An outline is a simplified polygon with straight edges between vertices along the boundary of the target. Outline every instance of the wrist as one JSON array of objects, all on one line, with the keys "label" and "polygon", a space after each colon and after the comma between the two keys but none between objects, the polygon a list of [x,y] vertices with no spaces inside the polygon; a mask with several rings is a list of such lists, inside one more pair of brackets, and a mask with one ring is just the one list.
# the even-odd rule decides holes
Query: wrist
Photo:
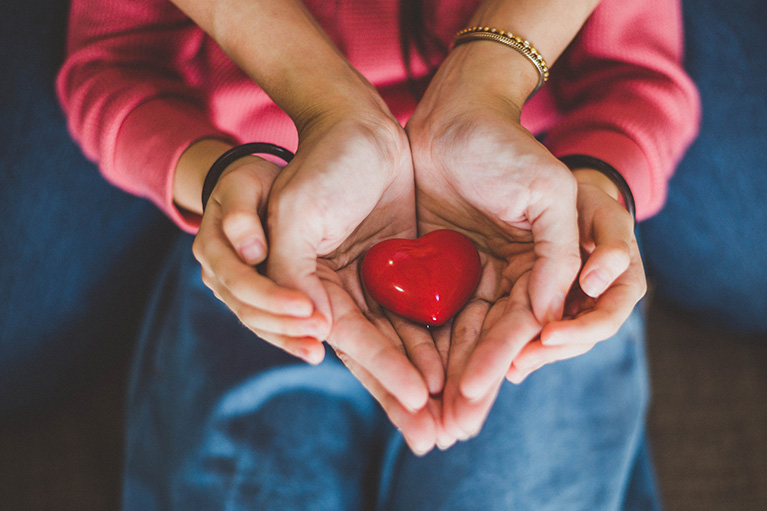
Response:
[{"label": "wrist", "polygon": [[579,31],[582,25],[599,3],[599,0],[517,0],[513,2],[502,0],[484,0],[474,13],[466,26],[478,26],[493,27],[511,32],[529,41],[542,53],[549,65],[554,63]]},{"label": "wrist", "polygon": [[303,147],[309,148],[318,144],[324,144],[327,136],[332,132],[336,140],[349,147],[356,145],[366,147],[375,148],[380,156],[392,158],[392,161],[398,161],[406,155],[410,159],[410,148],[407,136],[401,124],[390,114],[368,105],[346,105],[329,111],[313,112],[312,116],[306,118],[298,129],[299,141],[298,154]]},{"label": "wrist", "polygon": [[622,202],[620,190],[614,182],[598,170],[590,168],[578,168],[571,171],[579,185],[589,185],[597,187],[610,197],[617,201]]},{"label": "wrist", "polygon": [[560,161],[573,171],[580,169],[588,169],[599,172],[609,179],[619,191],[619,202],[624,206],[631,216],[636,227],[636,208],[634,198],[631,189],[623,176],[613,167],[605,161],[587,155],[579,154],[560,156]]},{"label": "wrist", "polygon": [[403,128],[390,112],[388,107],[371,85],[368,91],[365,86],[361,88],[349,87],[346,94],[337,94],[338,88],[318,101],[306,102],[292,112],[291,117],[296,127],[300,141],[304,140],[313,133],[324,131],[340,124],[355,124],[399,130]]},{"label": "wrist", "polygon": [[302,2],[297,0],[268,0],[258,1],[236,0],[220,2],[196,2],[192,0],[173,0],[178,4],[183,4],[184,9],[193,20],[211,35],[229,58],[234,62],[293,120],[299,131],[316,117],[355,105],[367,108],[376,108],[388,112],[386,105],[372,85],[354,68]]},{"label": "wrist", "polygon": [[473,41],[453,48],[440,67],[407,125],[411,142],[419,146],[436,136],[440,137],[444,129],[455,131],[465,124],[476,127],[479,120],[488,115],[494,119],[498,114],[519,124],[523,104],[536,85],[538,78],[535,69],[527,59],[512,49],[490,41]]},{"label": "wrist", "polygon": [[210,168],[220,156],[233,147],[231,143],[218,139],[201,139],[190,145],[182,154],[175,167],[173,182],[173,199],[176,206],[180,209],[197,214],[202,214],[202,205],[200,199],[204,181]]},{"label": "wrist", "polygon": [[520,112],[526,100],[538,85],[539,74],[528,58],[513,49],[493,41],[476,40],[455,46],[448,55],[443,65],[451,69],[456,83],[462,84],[465,90],[482,99],[496,100],[512,106],[513,110]]}]

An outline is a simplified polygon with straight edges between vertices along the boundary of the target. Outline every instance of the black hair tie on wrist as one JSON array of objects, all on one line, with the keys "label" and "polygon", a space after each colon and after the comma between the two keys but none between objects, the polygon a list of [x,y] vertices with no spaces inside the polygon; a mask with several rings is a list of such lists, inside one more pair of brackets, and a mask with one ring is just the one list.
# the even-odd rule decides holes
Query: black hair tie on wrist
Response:
[{"label": "black hair tie on wrist", "polygon": [[278,157],[288,163],[291,161],[294,156],[292,152],[280,146],[274,144],[263,142],[254,142],[240,145],[232,148],[219,157],[210,168],[205,178],[202,191],[202,207],[204,212],[213,190],[218,180],[225,169],[235,161],[245,156],[256,154],[267,154]]},{"label": "black hair tie on wrist", "polygon": [[562,163],[572,170],[582,168],[588,168],[596,170],[608,177],[617,187],[623,199],[624,204],[631,216],[636,228],[636,210],[634,198],[630,188],[623,176],[613,167],[604,161],[587,155],[577,154],[575,155],[569,155],[559,158]]}]

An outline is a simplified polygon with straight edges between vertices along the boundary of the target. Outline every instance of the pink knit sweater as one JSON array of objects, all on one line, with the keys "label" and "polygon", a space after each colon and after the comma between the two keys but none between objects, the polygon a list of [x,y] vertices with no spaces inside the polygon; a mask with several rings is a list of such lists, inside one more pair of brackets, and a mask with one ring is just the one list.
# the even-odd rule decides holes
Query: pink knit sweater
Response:
[{"label": "pink knit sweater", "polygon": [[[292,122],[263,92],[227,58],[218,46],[167,0],[72,0],[67,57],[56,84],[72,133],[88,157],[98,162],[106,178],[126,191],[152,200],[186,231],[195,232],[200,218],[180,212],[172,202],[173,169],[181,153],[193,142],[211,135],[239,141],[269,141],[296,150],[298,138]],[[682,48],[680,2],[664,0],[604,0],[567,51],[553,67],[550,80],[523,110],[522,123],[535,134],[546,133],[545,143],[555,155],[582,153],[602,159],[622,171],[635,196],[640,220],[657,213],[664,201],[668,181],[679,158],[698,130],[699,104],[696,89],[681,67]],[[404,124],[416,105],[409,92],[399,44],[396,0],[309,0],[305,3],[348,59],[381,93],[396,117]],[[463,27],[479,0],[434,0],[433,25],[447,46],[456,31]]]}]

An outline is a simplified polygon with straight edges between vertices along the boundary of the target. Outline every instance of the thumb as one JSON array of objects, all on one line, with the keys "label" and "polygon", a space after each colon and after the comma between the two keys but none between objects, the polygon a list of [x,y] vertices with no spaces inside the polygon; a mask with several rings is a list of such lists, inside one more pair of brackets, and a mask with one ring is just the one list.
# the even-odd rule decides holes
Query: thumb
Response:
[{"label": "thumb", "polygon": [[577,189],[574,177],[571,183],[563,180],[560,186],[542,195],[542,203],[532,205],[530,210],[535,257],[528,290],[533,311],[537,320],[543,324],[562,317],[566,297],[579,272],[581,263],[576,204]]},{"label": "thumb", "polygon": [[266,210],[265,205],[271,185],[280,168],[266,161],[261,161],[259,168],[245,167],[224,174],[220,179],[211,198],[219,204],[221,217],[221,227],[225,236],[235,250],[242,261],[250,265],[262,263],[267,254],[267,243],[262,222],[262,215]]},{"label": "thumb", "polygon": [[222,228],[226,237],[233,247],[242,261],[250,265],[255,265],[263,262],[267,254],[267,243],[260,217],[257,212],[257,206],[251,194],[243,190],[239,190],[231,200],[222,203]]}]

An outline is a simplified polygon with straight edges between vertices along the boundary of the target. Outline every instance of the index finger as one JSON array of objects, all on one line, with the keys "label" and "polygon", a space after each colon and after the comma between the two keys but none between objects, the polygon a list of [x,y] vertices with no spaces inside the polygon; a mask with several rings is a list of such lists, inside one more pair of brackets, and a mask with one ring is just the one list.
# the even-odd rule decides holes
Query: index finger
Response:
[{"label": "index finger", "polygon": [[419,410],[426,406],[429,394],[425,381],[414,365],[398,347],[396,341],[387,337],[368,320],[346,291],[337,284],[328,282],[328,291],[334,318],[333,327],[328,342],[336,349],[341,351],[367,371],[406,408],[412,411]]}]

